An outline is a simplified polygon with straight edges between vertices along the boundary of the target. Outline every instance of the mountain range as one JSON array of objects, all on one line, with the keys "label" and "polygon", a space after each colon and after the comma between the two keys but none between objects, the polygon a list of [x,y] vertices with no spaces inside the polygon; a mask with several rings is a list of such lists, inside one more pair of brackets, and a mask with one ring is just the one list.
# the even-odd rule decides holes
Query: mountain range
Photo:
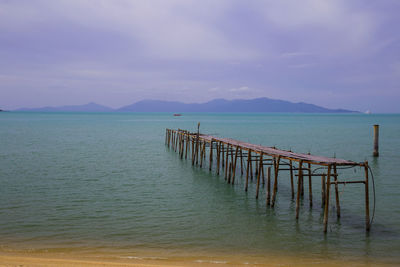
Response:
[{"label": "mountain range", "polygon": [[25,108],[19,109],[16,111],[47,112],[169,112],[173,113],[186,112],[258,112],[262,113],[275,112],[302,113],[353,113],[358,111],[354,111],[342,109],[330,109],[315,105],[301,102],[295,103],[283,100],[279,100],[267,98],[259,98],[247,100],[241,99],[233,100],[215,99],[205,103],[192,103],[188,104],[175,101],[151,100],[143,100],[130,105],[115,109],[94,103],[90,103],[83,105],[78,105],[54,107],[30,108]]}]

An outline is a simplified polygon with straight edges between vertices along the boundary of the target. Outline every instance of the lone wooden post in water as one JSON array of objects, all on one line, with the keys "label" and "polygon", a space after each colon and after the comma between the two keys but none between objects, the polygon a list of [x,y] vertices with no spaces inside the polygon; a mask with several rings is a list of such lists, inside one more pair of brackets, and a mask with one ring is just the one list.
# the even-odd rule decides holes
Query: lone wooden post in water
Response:
[{"label": "lone wooden post in water", "polygon": [[373,155],[374,157],[378,157],[379,155],[379,125],[375,125],[373,126],[374,128],[374,146]]}]

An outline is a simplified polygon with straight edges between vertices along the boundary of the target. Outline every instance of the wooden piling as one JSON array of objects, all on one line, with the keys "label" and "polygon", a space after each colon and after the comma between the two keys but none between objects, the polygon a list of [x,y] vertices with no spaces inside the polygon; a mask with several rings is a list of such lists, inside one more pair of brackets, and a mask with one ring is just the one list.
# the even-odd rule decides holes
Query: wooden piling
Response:
[{"label": "wooden piling", "polygon": [[233,164],[232,177],[232,185],[234,184],[235,180],[236,169],[238,154],[239,149],[240,149],[238,145],[236,148],[234,160]]},{"label": "wooden piling", "polygon": [[276,160],[274,158],[274,183],[272,199],[271,203],[271,207],[274,207],[276,198],[276,195],[278,187],[278,176],[280,160],[280,156],[278,156]]},{"label": "wooden piling", "polygon": [[212,169],[213,153],[213,142],[214,142],[212,138],[210,144],[209,160],[209,171],[213,170]]},{"label": "wooden piling", "polygon": [[331,169],[331,165],[328,165],[327,177],[326,190],[325,208],[324,211],[324,231],[326,234],[327,230],[329,213],[330,192],[330,188],[331,182],[330,184]]},{"label": "wooden piling", "polygon": [[291,196],[293,200],[294,198],[294,190],[293,175],[293,164],[291,159],[290,161],[290,175],[291,191]]},{"label": "wooden piling", "polygon": [[378,157],[379,155],[379,125],[375,125],[373,126],[374,128],[374,146],[373,155],[374,157]]},{"label": "wooden piling", "polygon": [[221,146],[222,146],[221,142],[218,142],[217,147],[217,175],[221,174],[220,173],[220,166],[221,150]]},{"label": "wooden piling", "polygon": [[369,184],[368,163],[367,161],[364,163],[365,175],[365,213],[366,231],[370,231],[370,220],[369,209],[370,211],[369,202]]},{"label": "wooden piling", "polygon": [[250,169],[251,161],[251,150],[248,151],[247,167],[246,172],[246,177],[245,190],[247,193],[248,189],[248,182]]},{"label": "wooden piling", "polygon": [[297,191],[296,208],[296,221],[299,217],[300,200],[301,190],[301,185],[303,176],[302,167],[303,162],[304,161],[300,160],[298,169],[298,182]]},{"label": "wooden piling", "polygon": [[270,205],[271,191],[270,193],[271,185],[271,167],[268,167],[267,172],[267,184],[266,201],[266,205],[268,206]]},{"label": "wooden piling", "polygon": [[308,167],[309,181],[309,204],[311,208],[313,204],[312,193],[312,182],[311,169],[311,165],[312,164],[308,163]]},{"label": "wooden piling", "polygon": [[222,142],[222,168],[226,167],[225,166],[225,159],[224,161],[225,157],[225,146]]},{"label": "wooden piling", "polygon": [[228,179],[228,183],[230,183],[230,181],[232,173],[232,162],[229,162],[228,174],[228,178],[226,179]]},{"label": "wooden piling", "polygon": [[234,160],[234,152],[233,154],[234,149],[233,148],[234,146],[232,145],[230,149],[230,162],[233,164],[231,165],[232,171],[232,175],[228,177],[228,183],[230,184],[233,177],[232,178],[233,174]]},{"label": "wooden piling", "polygon": [[241,171],[241,175],[243,175],[243,159],[242,148],[240,148],[240,157]]},{"label": "wooden piling", "polygon": [[340,218],[340,204],[339,197],[338,182],[337,171],[336,164],[334,164],[333,167],[334,176],[335,188],[335,193],[336,205],[337,217]]},{"label": "wooden piling", "polygon": [[250,156],[250,176],[252,182],[253,180],[253,162]]},{"label": "wooden piling", "polygon": [[202,148],[201,150],[201,154],[200,167],[204,166],[203,165],[203,159],[205,158],[206,148],[206,142],[203,142]]},{"label": "wooden piling", "polygon": [[182,160],[184,155],[185,141],[185,137],[186,136],[182,135],[181,140],[181,158]]},{"label": "wooden piling", "polygon": [[256,199],[258,199],[259,192],[260,182],[261,168],[263,168],[262,163],[263,163],[262,161],[263,153],[261,153],[259,163],[257,178],[256,196]]},{"label": "wooden piling", "polygon": [[187,159],[188,150],[188,146],[190,141],[190,136],[188,135],[186,135],[186,139],[185,154],[185,159]]},{"label": "wooden piling", "polygon": [[321,204],[323,208],[325,205],[325,198],[326,198],[325,194],[326,190],[326,185],[325,181],[326,176],[324,173],[321,177],[321,200],[322,198]]},{"label": "wooden piling", "polygon": [[228,164],[229,158],[229,154],[228,150],[229,152],[229,146],[231,145],[227,144],[226,156],[225,161],[226,159],[225,164],[225,180],[227,180],[228,176],[227,178],[228,170]]}]

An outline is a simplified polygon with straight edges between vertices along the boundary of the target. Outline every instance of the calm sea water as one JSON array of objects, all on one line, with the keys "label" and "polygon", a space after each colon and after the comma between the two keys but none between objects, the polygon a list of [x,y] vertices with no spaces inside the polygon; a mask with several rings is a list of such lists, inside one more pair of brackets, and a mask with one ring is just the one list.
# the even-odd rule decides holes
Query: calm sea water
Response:
[{"label": "calm sea water", "polygon": [[[348,115],[288,114],[185,114],[181,117],[174,117],[170,114],[140,114],[30,113],[4,113],[0,114],[0,244],[3,248],[13,246],[24,249],[94,247],[125,250],[149,249],[191,253],[247,253],[252,256],[278,253],[295,256],[301,254],[319,258],[360,259],[367,261],[375,259],[396,263],[400,263],[400,115],[374,115],[354,114]],[[376,192],[376,210],[371,232],[367,235],[364,224],[364,192],[361,185],[348,185],[340,187],[342,219],[336,220],[335,209],[331,209],[329,230],[326,236],[323,231],[319,178],[314,179],[314,207],[308,208],[307,190],[301,207],[299,222],[295,221],[295,203],[291,200],[288,173],[281,173],[276,206],[273,210],[265,206],[264,187],[259,199],[255,200],[255,184],[251,183],[249,191],[244,193],[244,177],[237,174],[237,182],[234,186],[226,184],[223,178],[205,168],[192,167],[191,162],[180,159],[177,154],[164,145],[165,128],[178,128],[196,131],[197,122],[201,122],[201,132],[296,151],[360,161],[368,160],[374,173]],[[373,124],[380,124],[380,157],[376,159],[371,157]],[[356,167],[353,171],[340,170],[341,178],[363,176],[364,170]]]}]

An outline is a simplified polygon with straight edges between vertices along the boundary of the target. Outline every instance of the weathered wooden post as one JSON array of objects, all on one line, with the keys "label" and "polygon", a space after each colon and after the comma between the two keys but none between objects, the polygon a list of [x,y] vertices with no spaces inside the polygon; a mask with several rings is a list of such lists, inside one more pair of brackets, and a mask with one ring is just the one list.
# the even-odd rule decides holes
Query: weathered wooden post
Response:
[{"label": "weathered wooden post", "polygon": [[247,193],[248,189],[248,181],[251,161],[251,149],[249,149],[248,152],[247,166],[246,171],[246,179],[245,190]]},{"label": "weathered wooden post", "polygon": [[308,163],[308,167],[309,181],[309,204],[311,208],[313,204],[312,193],[312,180],[311,165],[312,164]]},{"label": "weathered wooden post", "polygon": [[266,205],[268,206],[270,205],[271,191],[270,193],[271,185],[271,167],[268,167],[267,172],[267,184],[266,201]]},{"label": "weathered wooden post", "polygon": [[300,201],[301,190],[301,187],[303,176],[302,168],[303,162],[304,161],[300,160],[298,168],[298,179],[297,190],[296,207],[296,221],[299,217]]},{"label": "weathered wooden post", "polygon": [[220,140],[217,144],[217,175],[219,175],[220,167],[221,150],[221,148],[222,144]]},{"label": "weathered wooden post", "polygon": [[322,207],[326,206],[325,205],[325,203],[326,195],[325,197],[326,186],[325,182],[326,178],[325,180],[326,175],[324,173],[321,177],[321,195],[322,199],[321,204],[322,202]]},{"label": "weathered wooden post", "polygon": [[278,176],[280,160],[280,156],[277,156],[279,157],[275,160],[274,158],[274,183],[273,192],[272,196],[271,207],[274,207],[275,203],[276,195],[278,187]]},{"label": "weathered wooden post", "polygon": [[378,157],[379,155],[379,125],[375,125],[373,126],[374,128],[374,146],[373,155],[374,157]]},{"label": "weathered wooden post", "polygon": [[369,170],[367,161],[366,160],[364,164],[365,172],[365,206],[366,212],[365,216],[366,226],[366,231],[370,231],[370,224],[369,207],[369,185],[368,170]]},{"label": "weathered wooden post", "polygon": [[261,168],[263,168],[263,154],[261,151],[259,165],[258,169],[257,178],[256,195],[256,199],[258,199],[260,183]]},{"label": "weathered wooden post", "polygon": [[293,200],[294,198],[294,191],[293,176],[293,164],[291,159],[290,161],[290,175],[291,191],[291,196]]},{"label": "weathered wooden post", "polygon": [[233,163],[232,178],[232,182],[231,180],[232,185],[234,184],[235,180],[236,169],[238,154],[240,148],[239,147],[238,145],[236,148],[235,155]]},{"label": "weathered wooden post", "polygon": [[198,164],[199,152],[199,134],[200,122],[198,122],[197,132],[196,145],[196,151],[195,155],[196,159],[196,165]]},{"label": "weathered wooden post", "polygon": [[228,176],[227,178],[228,173],[229,157],[229,152],[228,152],[230,149],[230,144],[228,143],[226,148],[225,161],[225,180],[227,180]]},{"label": "weathered wooden post", "polygon": [[213,170],[212,169],[213,153],[213,137],[210,142],[210,147],[209,162],[209,171]]},{"label": "weathered wooden post", "polygon": [[330,183],[331,171],[331,165],[328,165],[327,176],[326,186],[325,199],[324,218],[324,233],[326,233],[327,232],[329,212],[330,191],[331,181]]}]

